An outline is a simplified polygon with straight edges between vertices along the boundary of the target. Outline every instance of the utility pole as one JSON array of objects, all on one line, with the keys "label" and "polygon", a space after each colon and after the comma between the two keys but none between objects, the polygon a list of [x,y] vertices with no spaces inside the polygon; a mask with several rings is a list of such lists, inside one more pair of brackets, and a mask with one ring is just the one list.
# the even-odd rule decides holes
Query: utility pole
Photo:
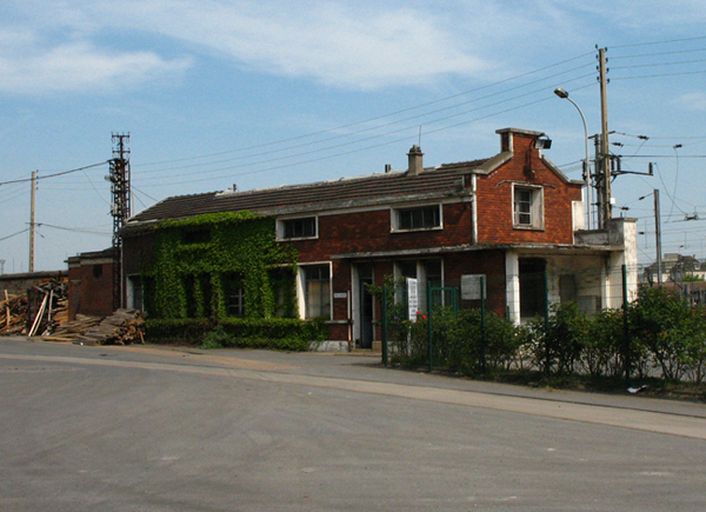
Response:
[{"label": "utility pole", "polygon": [[601,105],[601,134],[600,147],[601,151],[600,158],[602,186],[600,191],[601,199],[600,203],[601,227],[605,229],[612,216],[611,193],[611,183],[612,175],[609,145],[608,118],[607,85],[608,81],[607,77],[606,56],[606,48],[598,49],[600,93]]},{"label": "utility pole", "polygon": [[131,209],[130,204],[130,168],[128,156],[130,152],[129,147],[129,133],[112,133],[113,157],[110,163],[110,176],[112,201],[111,208],[111,214],[113,218],[113,237],[112,241],[113,255],[113,309],[120,308],[122,301],[122,260],[121,256],[122,248],[122,241],[121,230],[125,222],[130,216]]},{"label": "utility pole", "polygon": [[37,178],[38,170],[33,170],[31,177],[31,198],[30,211],[29,234],[29,249],[28,270],[30,273],[34,272],[35,262],[35,229],[36,225],[35,218],[36,200]]},{"label": "utility pole", "polygon": [[660,206],[659,189],[654,189],[653,193],[654,199],[655,230],[656,255],[657,259],[657,278],[658,286],[662,287],[662,256],[661,233]]}]

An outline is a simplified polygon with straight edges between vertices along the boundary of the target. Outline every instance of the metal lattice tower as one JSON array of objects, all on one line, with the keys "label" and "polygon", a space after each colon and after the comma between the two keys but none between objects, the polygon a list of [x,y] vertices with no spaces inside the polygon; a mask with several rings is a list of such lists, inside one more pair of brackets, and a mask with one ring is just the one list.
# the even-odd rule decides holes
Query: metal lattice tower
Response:
[{"label": "metal lattice tower", "polygon": [[130,200],[130,192],[129,133],[112,133],[113,157],[110,162],[110,173],[109,178],[111,185],[111,214],[113,218],[113,230],[112,247],[114,252],[113,277],[113,309],[120,308],[122,301],[122,288],[121,257],[122,241],[121,230],[125,222],[130,216],[131,209]]}]

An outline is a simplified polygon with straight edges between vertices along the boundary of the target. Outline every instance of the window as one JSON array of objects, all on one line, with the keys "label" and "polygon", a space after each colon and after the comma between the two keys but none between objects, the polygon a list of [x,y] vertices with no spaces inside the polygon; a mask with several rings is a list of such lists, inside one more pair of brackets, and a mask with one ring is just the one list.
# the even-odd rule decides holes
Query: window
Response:
[{"label": "window", "polygon": [[315,238],[318,236],[317,229],[317,217],[304,217],[306,218],[286,219],[278,221],[278,239],[292,239]]},{"label": "window", "polygon": [[227,316],[245,316],[245,307],[244,294],[241,275],[237,273],[228,273],[223,275],[223,289]]},{"label": "window", "polygon": [[317,318],[330,319],[330,274],[328,265],[306,266],[302,268],[304,274],[305,318]]},{"label": "window", "polygon": [[137,275],[128,276],[127,287],[127,297],[128,295],[127,306],[130,308],[138,310],[142,310],[144,306],[143,297],[143,285],[141,276]]},{"label": "window", "polygon": [[94,264],[92,267],[92,274],[95,279],[98,279],[102,277],[103,273],[103,266],[100,264]]},{"label": "window", "polygon": [[189,229],[182,232],[182,242],[185,244],[194,244],[205,243],[210,242],[211,234],[209,229]]},{"label": "window", "polygon": [[294,318],[296,315],[296,303],[295,276],[291,268],[276,268],[269,271],[269,278],[275,300],[275,309],[274,314],[278,317]]},{"label": "window", "polygon": [[515,228],[542,229],[543,225],[542,187],[513,186],[513,224]]},{"label": "window", "polygon": [[411,208],[402,208],[393,210],[393,231],[403,231],[416,230],[435,229],[441,227],[441,209],[440,205],[427,206]]},{"label": "window", "polygon": [[199,274],[188,274],[183,276],[183,283],[186,300],[186,313],[188,318],[207,318],[211,316],[212,310],[211,305],[212,299],[211,278],[210,274],[203,273]]}]

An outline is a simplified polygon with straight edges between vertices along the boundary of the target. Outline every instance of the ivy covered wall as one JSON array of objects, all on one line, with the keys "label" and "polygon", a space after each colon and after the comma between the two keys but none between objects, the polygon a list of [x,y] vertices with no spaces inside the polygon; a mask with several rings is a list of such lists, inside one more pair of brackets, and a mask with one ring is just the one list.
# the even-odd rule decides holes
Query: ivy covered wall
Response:
[{"label": "ivy covered wall", "polygon": [[275,241],[275,219],[256,216],[253,212],[244,211],[196,215],[188,218],[162,221],[150,229],[154,244],[154,253],[141,271],[146,309],[151,317],[168,319],[195,318],[224,318],[229,316],[226,294],[234,281],[242,291],[243,316],[253,318],[271,318],[277,313],[282,316],[296,316],[296,304],[293,280],[284,283],[275,277],[288,269],[293,273],[297,259],[296,250],[287,244],[280,244]]}]

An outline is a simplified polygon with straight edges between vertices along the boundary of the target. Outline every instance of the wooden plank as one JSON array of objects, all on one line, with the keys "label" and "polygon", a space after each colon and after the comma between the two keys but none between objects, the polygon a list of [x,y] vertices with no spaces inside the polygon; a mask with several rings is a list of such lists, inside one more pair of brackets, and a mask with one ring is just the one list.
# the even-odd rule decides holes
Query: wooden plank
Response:
[{"label": "wooden plank", "polygon": [[6,320],[6,327],[9,328],[10,326],[10,320],[11,314],[10,316],[9,298],[8,294],[7,289],[4,289],[5,306]]}]

